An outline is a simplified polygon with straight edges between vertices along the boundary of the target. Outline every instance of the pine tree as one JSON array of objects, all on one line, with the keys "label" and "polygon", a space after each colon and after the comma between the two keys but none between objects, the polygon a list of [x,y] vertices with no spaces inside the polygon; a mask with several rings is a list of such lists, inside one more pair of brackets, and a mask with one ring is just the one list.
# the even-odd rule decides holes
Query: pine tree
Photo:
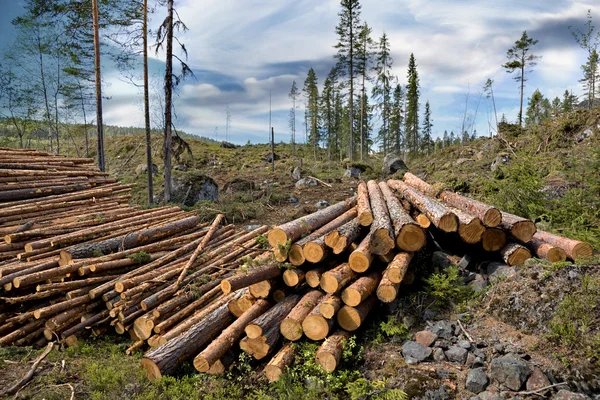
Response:
[{"label": "pine tree", "polygon": [[564,113],[568,113],[574,110],[577,101],[577,97],[567,90],[566,89],[563,95],[562,108],[562,112]]},{"label": "pine tree", "polygon": [[552,102],[551,105],[551,114],[552,118],[557,118],[561,113],[562,108],[562,104],[560,99],[559,97],[555,97]]},{"label": "pine tree", "polygon": [[402,128],[403,128],[404,117],[404,96],[401,85],[397,84],[394,89],[390,115],[390,145],[395,152],[399,153],[404,145],[405,141]]},{"label": "pine tree", "polygon": [[425,109],[422,130],[422,148],[425,154],[429,155],[433,153],[433,149],[434,143],[432,137],[432,131],[433,123],[432,125],[433,120],[431,117],[431,113],[430,104],[428,100],[425,105]]},{"label": "pine tree", "polygon": [[579,81],[584,83],[584,88],[586,91],[587,96],[588,108],[592,108],[594,103],[596,92],[597,83],[600,78],[598,70],[599,68],[599,60],[597,50],[600,43],[600,30],[594,36],[595,27],[592,22],[591,10],[588,9],[586,27],[585,33],[578,29],[573,29],[569,25],[569,29],[572,35],[581,48],[587,51],[588,57],[586,64],[582,65],[581,67],[584,73],[583,79]]},{"label": "pine tree", "polygon": [[332,149],[335,154],[335,146],[337,134],[335,123],[336,94],[337,74],[336,69],[332,68],[326,79],[325,79],[320,99],[320,105],[319,109],[320,113],[320,119],[322,122],[322,131],[321,135],[325,141],[327,149],[327,155],[328,161],[331,161]]},{"label": "pine tree", "polygon": [[411,53],[408,66],[408,81],[406,99],[406,109],[405,134],[409,155],[413,157],[418,155],[419,145],[419,101],[419,80],[416,61],[413,53]]},{"label": "pine tree", "polygon": [[341,76],[348,77],[347,85],[349,88],[349,92],[347,120],[347,130],[348,152],[351,161],[354,155],[354,80],[358,72],[356,67],[357,59],[357,54],[360,52],[358,36],[361,30],[360,14],[361,10],[361,6],[358,0],[341,0],[341,5],[342,9],[338,15],[340,19],[336,28],[336,32],[338,36],[338,43],[334,46],[338,51],[335,57],[338,59],[339,72]]},{"label": "pine tree", "polygon": [[592,49],[588,57],[587,63],[581,66],[584,73],[583,77],[580,81],[583,85],[584,89],[584,93],[587,97],[588,108],[590,109],[594,106],[595,97],[598,85],[597,84],[600,80],[600,58],[598,53],[596,49]]},{"label": "pine tree", "polygon": [[369,73],[374,53],[374,42],[371,36],[372,31],[366,22],[361,28],[358,38],[357,69],[362,81],[361,84],[361,95],[359,132],[360,140],[360,158],[363,160],[365,153],[368,153],[369,147],[367,143],[369,142],[368,134],[365,130],[365,127],[369,126],[370,121],[365,121],[370,112],[367,108],[368,100],[365,93],[366,87],[366,83],[370,81]]},{"label": "pine tree", "polygon": [[450,146],[451,142],[450,136],[449,135],[447,131],[448,130],[445,130],[443,136],[443,147],[446,147]]},{"label": "pine tree", "polygon": [[390,140],[391,138],[389,126],[391,111],[391,104],[392,94],[391,90],[394,78],[391,74],[393,59],[391,58],[388,37],[384,31],[379,41],[377,57],[375,69],[376,73],[375,83],[371,93],[375,102],[375,106],[378,110],[381,121],[381,125],[378,136],[378,139],[382,145],[384,155],[387,154],[391,146]]},{"label": "pine tree", "polygon": [[288,95],[291,100],[292,98],[292,106],[289,113],[289,125],[291,132],[291,136],[292,152],[295,157],[296,129],[296,116],[297,102],[297,98],[299,94],[296,82],[294,79],[289,95]]},{"label": "pine tree", "polygon": [[508,50],[507,53],[508,62],[502,65],[508,73],[519,72],[514,78],[520,85],[520,105],[518,119],[521,132],[522,132],[522,119],[524,90],[526,79],[527,81],[526,74],[531,72],[531,68],[537,65],[537,61],[540,57],[531,53],[532,47],[538,43],[538,40],[529,37],[526,31],[524,31],[521,38],[515,42],[515,45]]},{"label": "pine tree", "polygon": [[528,106],[526,113],[526,125],[529,126],[538,125],[543,122],[550,118],[550,103],[537,88],[532,95],[529,101]]},{"label": "pine tree", "polygon": [[315,72],[313,68],[310,68],[307,77],[305,81],[303,90],[306,98],[306,121],[308,132],[308,141],[313,148],[314,156],[316,161],[317,155],[317,151],[320,139],[319,107],[319,103],[318,80]]}]

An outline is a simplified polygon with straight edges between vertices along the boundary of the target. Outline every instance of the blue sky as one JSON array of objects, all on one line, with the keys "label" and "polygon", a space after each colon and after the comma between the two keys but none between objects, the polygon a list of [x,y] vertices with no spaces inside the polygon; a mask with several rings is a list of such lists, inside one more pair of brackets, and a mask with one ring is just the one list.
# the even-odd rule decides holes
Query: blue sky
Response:
[{"label": "blue sky", "polygon": [[[378,38],[384,30],[389,36],[394,64],[393,72],[402,84],[406,84],[406,69],[410,52],[415,54],[420,76],[422,108],[428,99],[431,103],[435,136],[441,135],[444,130],[460,132],[468,93],[468,113],[474,117],[479,95],[486,80],[493,78],[499,119],[504,112],[510,121],[516,119],[519,104],[517,83],[500,67],[506,60],[506,52],[525,30],[540,43],[534,47],[534,52],[542,57],[526,83],[525,97],[529,97],[537,87],[548,97],[561,96],[566,88],[581,95],[580,76],[586,54],[571,37],[567,26],[583,27],[587,9],[591,9],[595,24],[600,27],[600,13],[591,1],[543,0],[453,0],[362,0],[362,19],[372,27],[374,37]],[[320,85],[334,62],[335,29],[340,8],[338,0],[176,0],[176,8],[190,30],[180,38],[189,50],[189,63],[196,73],[196,79],[189,79],[179,87],[176,99],[177,127],[191,133],[215,138],[215,127],[219,132],[219,139],[225,139],[225,107],[231,110],[231,142],[265,142],[268,137],[269,91],[272,93],[273,123],[277,140],[289,140],[288,115],[291,104],[288,94],[293,80],[302,88],[309,67],[316,69]],[[105,75],[105,92],[111,99],[104,102],[105,123],[127,126],[143,126],[140,91],[124,82],[110,67]],[[10,42],[12,31],[9,21],[19,13],[18,1],[0,0],[0,45]],[[488,119],[492,114],[491,103],[482,96],[474,125],[480,135],[488,134]],[[160,75],[163,63],[160,53],[152,66],[153,74]],[[303,137],[303,108],[301,104],[298,114],[298,137]],[[155,27],[165,16],[160,9],[151,19]]]}]

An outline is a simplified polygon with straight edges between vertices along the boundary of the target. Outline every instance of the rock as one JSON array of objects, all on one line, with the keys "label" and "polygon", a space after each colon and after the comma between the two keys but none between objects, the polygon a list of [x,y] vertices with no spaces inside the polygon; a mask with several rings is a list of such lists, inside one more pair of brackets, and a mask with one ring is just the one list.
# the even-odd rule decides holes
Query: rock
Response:
[{"label": "rock", "polygon": [[461,321],[462,322],[467,322],[471,320],[473,316],[472,315],[471,313],[467,312],[463,313],[457,314],[457,319]]},{"label": "rock", "polygon": [[223,187],[223,191],[229,194],[240,192],[249,192],[254,191],[256,187],[254,182],[240,178],[236,178],[226,183]]},{"label": "rock", "polygon": [[298,167],[295,167],[291,174],[292,178],[297,181],[301,179],[302,177],[302,172],[301,168],[297,166]]},{"label": "rock", "polygon": [[[136,167],[135,171],[136,175],[148,174],[147,173],[147,165],[145,162],[144,164],[140,164]],[[153,176],[157,176],[158,174],[158,167],[156,164],[152,164],[152,172]]]},{"label": "rock", "polygon": [[436,319],[439,314],[437,311],[430,309],[426,309],[422,317],[424,321],[428,321],[431,320]]},{"label": "rock", "polygon": [[490,364],[490,378],[497,381],[509,389],[515,391],[519,391],[530,375],[532,371],[528,364],[512,355],[511,354],[499,358],[493,359]]},{"label": "rock", "polygon": [[345,171],[343,175],[344,178],[356,178],[360,177],[363,171],[361,169],[354,167],[348,167]]},{"label": "rock", "polygon": [[320,200],[314,205],[318,208],[322,208],[330,206],[328,202],[324,200]]},{"label": "rock", "polygon": [[443,350],[442,348],[435,348],[433,351],[433,359],[438,362],[442,362],[447,360]]},{"label": "rock", "polygon": [[172,184],[172,196],[171,201],[183,204],[187,206],[192,206],[198,202],[203,200],[215,202],[218,201],[218,186],[212,178],[198,173],[187,173],[187,174],[173,177]]},{"label": "rock", "polygon": [[318,186],[318,182],[315,179],[311,178],[302,178],[296,182],[295,187],[297,189],[304,189],[310,187]]},{"label": "rock", "polygon": [[429,347],[437,340],[438,336],[434,333],[430,331],[425,330],[423,331],[417,332],[415,335],[415,341],[425,346]]},{"label": "rock", "polygon": [[455,165],[458,166],[462,165],[466,163],[473,163],[474,161],[473,159],[465,158],[459,158],[455,161]]},{"label": "rock", "polygon": [[487,392],[482,392],[478,394],[478,398],[481,400],[502,400],[502,399],[498,394],[486,391]]},{"label": "rock", "polygon": [[509,353],[518,354],[522,354],[523,352],[523,350],[518,347],[511,344],[507,344],[504,349],[504,351],[507,355]]},{"label": "rock", "polygon": [[[272,154],[269,152],[263,156],[263,160],[269,163],[272,163]],[[279,160],[281,158],[276,154],[278,153],[274,153],[274,157],[275,161]]]},{"label": "rock", "polygon": [[248,232],[261,228],[262,226],[263,225],[245,225],[243,229]]},{"label": "rock", "polygon": [[475,356],[483,360],[484,362],[487,358],[486,353],[482,350],[477,348],[472,351],[474,355]]},{"label": "rock", "polygon": [[408,171],[408,168],[402,159],[399,155],[392,153],[388,153],[390,154],[386,155],[383,162],[382,173],[385,177],[393,174],[399,171]]},{"label": "rock", "polygon": [[469,350],[471,347],[471,343],[467,340],[459,340],[457,344],[458,346],[467,350]]},{"label": "rock", "polygon": [[432,354],[432,349],[419,343],[412,341],[406,341],[402,347],[402,354],[405,358],[408,364],[421,362],[429,358]]},{"label": "rock", "polygon": [[463,269],[468,269],[473,265],[475,261],[474,258],[467,254],[465,254],[461,259],[458,264],[459,267]]},{"label": "rock", "polygon": [[532,373],[526,383],[526,387],[527,391],[535,391],[540,389],[551,385],[550,381],[542,371],[538,368],[534,368]]},{"label": "rock", "polygon": [[173,168],[174,170],[179,171],[187,171],[188,169],[188,167],[184,164],[176,164]]},{"label": "rock", "polygon": [[488,284],[488,281],[483,275],[479,274],[475,274],[475,278],[467,284],[469,285],[475,293],[479,293],[485,290]]},{"label": "rock", "polygon": [[238,147],[238,146],[232,143],[224,141],[223,140],[220,144],[220,147],[223,148],[234,149]]},{"label": "rock", "polygon": [[558,392],[553,398],[553,400],[590,400],[590,397],[587,396],[581,393],[577,393],[573,392],[563,389],[562,389],[558,391]]},{"label": "rock", "polygon": [[451,322],[442,320],[435,323],[432,328],[431,331],[436,334],[439,338],[448,339],[452,338],[454,329],[454,325]]},{"label": "rock", "polygon": [[473,353],[469,352],[467,356],[467,361],[466,359],[465,365],[470,368],[474,368],[483,367],[483,360],[480,358],[475,356]]},{"label": "rock", "polygon": [[490,262],[487,267],[487,273],[489,282],[494,283],[499,280],[514,276],[516,273],[516,268],[507,265],[503,263],[497,262]]},{"label": "rock", "polygon": [[496,171],[501,165],[506,165],[510,162],[510,157],[508,153],[499,153],[494,161],[490,166],[490,170],[492,171]]},{"label": "rock", "polygon": [[292,195],[288,200],[288,203],[294,204],[298,203],[299,200],[298,199],[296,196]]},{"label": "rock", "polygon": [[495,343],[493,346],[493,352],[497,354],[504,354],[505,344],[503,343]]},{"label": "rock", "polygon": [[577,143],[579,143],[587,138],[593,134],[593,131],[589,128],[587,128],[587,129],[583,131],[576,135],[575,136],[574,138]]},{"label": "rock", "polygon": [[486,373],[484,368],[477,368],[470,370],[467,376],[466,383],[466,389],[474,393],[478,394],[484,391],[487,387],[489,383],[489,379]]},{"label": "rock", "polygon": [[461,364],[465,364],[465,363],[467,359],[468,351],[465,349],[461,347],[455,346],[451,346],[445,353],[446,356],[450,362],[453,362]]},{"label": "rock", "polygon": [[444,349],[449,349],[452,344],[447,340],[438,340],[434,343],[434,347],[436,347]]}]

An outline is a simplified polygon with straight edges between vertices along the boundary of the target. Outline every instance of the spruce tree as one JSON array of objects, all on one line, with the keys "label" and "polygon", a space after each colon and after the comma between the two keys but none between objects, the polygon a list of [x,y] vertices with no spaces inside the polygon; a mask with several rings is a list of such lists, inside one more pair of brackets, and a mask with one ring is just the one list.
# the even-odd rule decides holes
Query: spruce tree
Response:
[{"label": "spruce tree", "polygon": [[306,98],[306,121],[308,132],[308,141],[313,149],[315,160],[317,156],[317,151],[320,139],[319,122],[319,103],[318,80],[315,72],[313,68],[309,68],[307,77],[305,81],[303,90]]},{"label": "spruce tree", "polygon": [[291,136],[292,152],[295,157],[296,129],[296,116],[297,102],[297,98],[299,94],[296,82],[294,79],[289,95],[288,95],[291,100],[292,98],[292,106],[289,113],[289,125],[291,132]]},{"label": "spruce tree", "polygon": [[578,29],[573,29],[569,25],[569,29],[572,35],[581,48],[587,51],[588,54],[587,63],[581,66],[584,73],[583,78],[579,81],[584,84],[584,88],[587,96],[588,108],[592,109],[595,98],[596,90],[600,78],[598,68],[599,70],[599,59],[597,50],[600,43],[600,30],[594,34],[595,28],[592,22],[591,10],[588,9],[586,27],[585,33]]},{"label": "spruce tree", "polygon": [[416,61],[413,53],[411,53],[408,66],[408,74],[407,72],[408,81],[406,97],[406,109],[405,134],[408,150],[411,157],[418,155],[419,145],[419,93],[419,80]]},{"label": "spruce tree", "polygon": [[443,134],[443,144],[442,142],[443,147],[447,147],[450,146],[451,142],[450,136],[449,135],[446,129]]},{"label": "spruce tree", "polygon": [[546,120],[550,118],[550,103],[537,88],[532,95],[529,101],[528,107],[526,113],[526,125],[529,126],[538,125]]},{"label": "spruce tree", "polygon": [[366,97],[366,83],[370,81],[369,72],[371,67],[375,44],[371,36],[372,31],[366,22],[361,28],[358,38],[357,69],[358,73],[361,78],[361,95],[359,123],[360,151],[360,158],[363,160],[365,153],[368,152],[369,147],[367,143],[369,141],[368,134],[365,130],[365,127],[369,126],[370,122],[367,117],[370,112],[367,107],[368,101]]},{"label": "spruce tree", "polygon": [[389,127],[391,111],[391,102],[392,94],[391,89],[394,78],[391,73],[393,61],[390,54],[390,48],[388,38],[384,31],[379,41],[377,57],[375,69],[376,73],[375,83],[372,91],[372,95],[375,102],[375,106],[378,110],[381,122],[378,138],[382,146],[383,151],[385,156],[391,146],[390,140],[391,136]]},{"label": "spruce tree", "polygon": [[404,145],[403,125],[404,119],[404,94],[401,85],[397,84],[394,89],[390,117],[390,144],[395,152],[399,153]]},{"label": "spruce tree", "polygon": [[346,135],[348,143],[348,154],[351,161],[354,155],[354,80],[357,75],[358,71],[356,67],[357,59],[357,54],[360,52],[358,36],[361,30],[360,14],[361,10],[361,6],[358,0],[341,0],[341,5],[342,9],[339,14],[339,22],[336,28],[336,32],[338,36],[338,42],[334,47],[338,50],[335,56],[338,60],[339,71],[340,75],[348,79],[347,84],[349,91],[347,121]]},{"label": "spruce tree", "polygon": [[428,100],[425,105],[425,109],[422,130],[422,148],[425,154],[429,155],[433,153],[433,147],[434,143],[432,138],[432,134],[433,120],[431,117],[431,113],[430,104]]},{"label": "spruce tree", "polygon": [[320,105],[319,110],[322,123],[322,135],[325,141],[327,149],[327,155],[328,161],[331,161],[332,150],[335,154],[335,145],[338,132],[337,132],[335,123],[336,99],[336,95],[337,73],[335,68],[332,69],[325,80],[320,99]]},{"label": "spruce tree", "polygon": [[575,108],[577,100],[577,96],[573,95],[569,90],[565,90],[564,95],[563,93],[562,110],[563,113],[567,113],[573,111]]}]

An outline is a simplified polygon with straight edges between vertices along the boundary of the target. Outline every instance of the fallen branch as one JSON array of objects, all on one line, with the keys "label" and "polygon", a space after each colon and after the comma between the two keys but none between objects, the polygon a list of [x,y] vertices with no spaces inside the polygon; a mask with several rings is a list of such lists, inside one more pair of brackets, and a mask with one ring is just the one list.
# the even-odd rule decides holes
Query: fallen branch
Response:
[{"label": "fallen branch", "polygon": [[470,342],[474,342],[473,338],[470,335],[466,330],[459,319],[457,319],[458,324],[462,331]]},{"label": "fallen branch", "polygon": [[514,392],[514,394],[523,395],[534,395],[543,396],[539,394],[539,393],[552,388],[559,386],[567,385],[569,383],[565,382],[560,382],[562,383],[553,384],[548,386],[542,387],[542,388],[530,391],[526,391]]},{"label": "fallen branch", "polygon": [[50,353],[54,346],[54,342],[49,342],[46,348],[43,352],[34,363],[31,368],[27,373],[21,380],[11,387],[2,393],[2,395],[7,396],[11,395],[15,393],[23,386],[29,382],[33,377],[39,365],[44,358]]},{"label": "fallen branch", "polygon": [[306,176],[309,178],[316,180],[316,181],[324,186],[331,188],[332,188],[332,185],[329,184],[315,177],[311,176]]}]

